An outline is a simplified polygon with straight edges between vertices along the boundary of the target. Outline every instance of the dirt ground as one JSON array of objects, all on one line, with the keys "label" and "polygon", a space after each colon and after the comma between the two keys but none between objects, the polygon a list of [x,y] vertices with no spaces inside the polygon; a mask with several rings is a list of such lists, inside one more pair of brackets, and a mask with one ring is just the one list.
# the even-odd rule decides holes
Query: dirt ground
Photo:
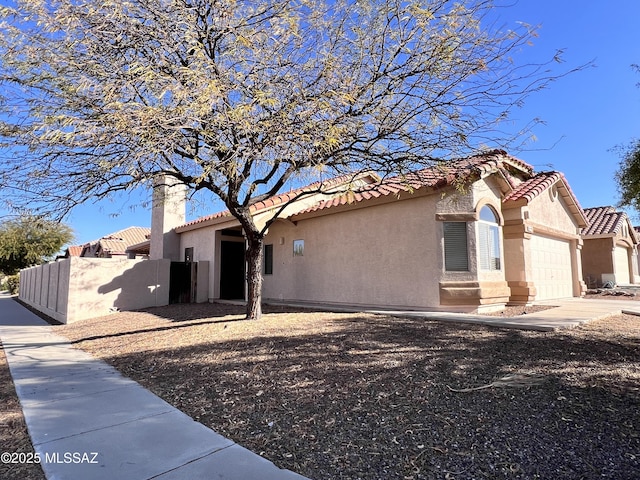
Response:
[{"label": "dirt ground", "polygon": [[54,329],[77,346],[101,358],[197,420],[281,466],[315,479],[551,479],[640,479],[640,317],[624,315],[612,317],[571,330],[556,332],[531,332],[394,317],[279,309],[267,311],[260,322],[244,321],[238,306],[209,304],[174,306],[116,314]]},{"label": "dirt ground", "polygon": [[[624,315],[609,318],[572,330],[556,333],[527,332],[381,316],[327,313],[283,309],[268,310],[262,322],[245,322],[238,307],[213,304],[176,306],[117,314],[55,329],[81,347],[100,357],[201,422],[283,466],[315,479],[592,478],[629,479],[640,478],[640,318]],[[4,357],[0,354],[0,438],[3,452],[32,452],[32,448]],[[0,479],[45,479],[38,465],[0,464]],[[512,310],[511,315],[534,313]]]}]

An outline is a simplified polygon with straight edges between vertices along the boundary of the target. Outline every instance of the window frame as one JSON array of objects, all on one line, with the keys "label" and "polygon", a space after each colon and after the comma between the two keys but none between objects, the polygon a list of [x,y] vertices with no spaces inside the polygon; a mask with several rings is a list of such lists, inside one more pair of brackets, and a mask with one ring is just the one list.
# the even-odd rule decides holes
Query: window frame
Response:
[{"label": "window frame", "polygon": [[469,260],[468,223],[464,221],[442,221],[443,228],[444,268],[446,272],[470,272],[469,268],[470,264]]},{"label": "window frame", "polygon": [[298,239],[293,241],[293,256],[296,257],[300,257],[304,256],[304,239]]},{"label": "window frame", "polygon": [[[481,271],[501,271],[503,264],[502,255],[500,218],[495,210],[491,205],[485,204],[479,209],[477,224],[477,229],[478,269]],[[489,220],[484,212],[489,212],[493,220]]]}]

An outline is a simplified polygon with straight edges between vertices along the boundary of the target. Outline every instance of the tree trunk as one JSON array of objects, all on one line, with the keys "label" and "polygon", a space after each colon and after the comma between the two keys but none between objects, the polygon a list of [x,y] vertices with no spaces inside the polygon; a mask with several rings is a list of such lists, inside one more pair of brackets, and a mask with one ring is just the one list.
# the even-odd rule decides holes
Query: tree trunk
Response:
[{"label": "tree trunk", "polygon": [[263,239],[261,235],[249,232],[245,232],[247,236],[247,249],[246,253],[247,271],[247,294],[246,319],[251,320],[260,320],[262,313],[261,307],[262,273]]}]

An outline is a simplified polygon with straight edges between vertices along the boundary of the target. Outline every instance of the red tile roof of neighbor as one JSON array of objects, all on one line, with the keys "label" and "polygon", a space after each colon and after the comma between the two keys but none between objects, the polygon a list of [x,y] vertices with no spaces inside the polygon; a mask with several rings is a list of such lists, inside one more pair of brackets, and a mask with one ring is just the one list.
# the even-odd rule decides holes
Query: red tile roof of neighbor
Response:
[{"label": "red tile roof of neighbor", "polygon": [[133,226],[104,236],[99,239],[87,243],[84,247],[97,244],[101,250],[113,254],[125,254],[126,250],[129,246],[144,242],[149,236],[151,232],[150,228],[144,227],[137,227]]},{"label": "red tile roof of neighbor", "polygon": [[67,248],[68,254],[69,256],[74,257],[78,257],[82,254],[83,246],[79,245],[72,245],[74,246],[70,246]]},{"label": "red tile roof of neighbor", "polygon": [[[585,215],[589,223],[588,227],[582,229],[581,233],[583,236],[596,235],[616,234],[621,232],[623,224],[630,220],[625,212],[618,211],[612,206],[603,206],[584,209]],[[629,231],[629,235],[636,239],[637,235],[632,227]]]}]

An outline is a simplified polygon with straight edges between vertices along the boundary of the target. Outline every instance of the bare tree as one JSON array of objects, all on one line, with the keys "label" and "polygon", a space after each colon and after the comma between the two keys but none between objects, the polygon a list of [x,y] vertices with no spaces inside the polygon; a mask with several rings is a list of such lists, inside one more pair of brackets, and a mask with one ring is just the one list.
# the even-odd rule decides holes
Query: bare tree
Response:
[{"label": "bare tree", "polygon": [[506,32],[496,26],[491,1],[307,0],[16,0],[14,7],[1,7],[0,134],[3,149],[0,182],[3,197],[17,208],[24,206],[64,214],[80,203],[150,184],[159,175],[173,177],[193,191],[208,190],[224,201],[232,215],[238,219],[246,235],[249,284],[247,318],[260,318],[262,238],[273,219],[257,229],[249,207],[302,179],[320,180],[339,174],[374,170],[383,175],[403,174],[439,159],[467,153],[484,145],[506,147],[518,137],[500,131],[500,122],[532,92],[546,86],[553,78],[546,64],[515,64],[512,59],[535,35],[525,24]]}]

